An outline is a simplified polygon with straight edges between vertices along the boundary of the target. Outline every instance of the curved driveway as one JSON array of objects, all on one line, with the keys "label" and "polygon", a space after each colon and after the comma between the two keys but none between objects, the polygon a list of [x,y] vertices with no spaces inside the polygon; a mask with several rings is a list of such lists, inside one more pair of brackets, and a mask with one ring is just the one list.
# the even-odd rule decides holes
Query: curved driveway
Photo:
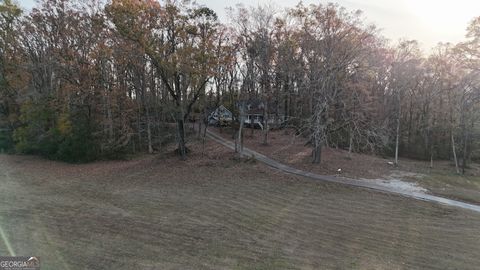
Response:
[{"label": "curved driveway", "polygon": [[[258,160],[266,164],[271,167],[275,168],[287,173],[306,177],[317,180],[331,182],[374,190],[376,191],[396,194],[414,199],[433,202],[469,210],[480,213],[480,206],[450,199],[445,198],[420,192],[410,191],[397,188],[393,186],[386,186],[367,181],[352,179],[342,177],[334,176],[321,175],[297,169],[281,163],[250,149],[244,147],[243,154],[254,157]],[[227,147],[233,150],[235,149],[235,144],[216,134],[207,130],[207,136],[214,141]]]}]

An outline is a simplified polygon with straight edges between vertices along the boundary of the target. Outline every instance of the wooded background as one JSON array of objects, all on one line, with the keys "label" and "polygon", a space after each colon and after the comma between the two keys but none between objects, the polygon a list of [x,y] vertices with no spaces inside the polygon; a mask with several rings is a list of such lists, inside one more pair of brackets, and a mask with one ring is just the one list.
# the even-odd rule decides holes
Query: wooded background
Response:
[{"label": "wooded background", "polygon": [[[0,150],[43,155],[50,158],[73,162],[83,162],[103,158],[112,158],[129,153],[158,151],[168,142],[177,141],[182,158],[186,158],[186,123],[193,118],[201,122],[210,108],[223,105],[233,112],[240,123],[244,116],[243,101],[254,98],[265,101],[265,117],[271,112],[281,119],[281,126],[294,129],[312,145],[314,162],[320,162],[322,146],[337,147],[359,152],[377,152],[397,158],[401,156],[427,160],[452,159],[457,165],[457,171],[466,168],[469,161],[480,157],[478,120],[480,55],[480,18],[473,19],[466,33],[465,41],[458,44],[440,44],[427,54],[421,51],[416,40],[403,40],[392,44],[381,35],[375,26],[365,24],[361,11],[349,11],[335,4],[305,6],[300,4],[285,11],[277,11],[267,6],[250,8],[239,5],[229,11],[230,22],[221,23],[213,10],[187,1],[117,0],[104,4],[96,0],[73,1],[61,0],[43,0],[26,15],[9,0],[0,2]],[[264,130],[263,142],[268,144],[268,126]],[[240,139],[243,125],[235,124]]]}]

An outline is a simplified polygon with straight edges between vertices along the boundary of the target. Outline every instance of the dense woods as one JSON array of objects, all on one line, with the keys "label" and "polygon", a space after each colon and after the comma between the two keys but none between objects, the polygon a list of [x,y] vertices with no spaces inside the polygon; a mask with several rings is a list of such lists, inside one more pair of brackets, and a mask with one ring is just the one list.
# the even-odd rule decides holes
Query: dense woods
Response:
[{"label": "dense woods", "polygon": [[465,170],[472,159],[479,158],[480,44],[480,18],[474,19],[468,27],[464,42],[457,44],[440,44],[426,55],[415,40],[404,40],[394,43],[387,41],[373,25],[366,24],[361,11],[349,11],[335,4],[300,5],[281,11],[266,6],[251,8],[237,6],[229,10],[229,22],[220,22],[213,10],[187,1],[113,0],[105,4],[100,1],[42,0],[29,14],[25,14],[9,0],[2,0],[0,5],[0,147],[2,151],[44,155],[49,158],[75,162],[82,162],[142,151],[151,153],[160,150],[166,142],[176,142],[182,159],[187,157],[188,123],[192,118],[202,123],[210,109],[223,105],[233,112],[238,123],[233,125],[241,142],[246,100],[257,99],[264,101],[264,124],[262,142],[268,145],[269,117],[274,117],[280,127],[296,129],[296,136],[303,136],[312,147],[312,162],[320,163],[322,147],[336,147],[358,152],[373,152],[391,156],[397,163],[399,156],[428,160],[447,159],[454,161],[458,172]]}]

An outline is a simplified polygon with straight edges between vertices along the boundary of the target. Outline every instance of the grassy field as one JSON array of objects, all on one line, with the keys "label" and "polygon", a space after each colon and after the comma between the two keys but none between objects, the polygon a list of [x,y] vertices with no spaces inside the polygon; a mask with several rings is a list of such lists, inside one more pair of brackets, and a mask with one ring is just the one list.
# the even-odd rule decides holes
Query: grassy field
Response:
[{"label": "grassy field", "polygon": [[435,170],[434,171],[411,178],[421,185],[427,187],[433,193],[442,196],[476,204],[480,204],[480,176],[465,175],[465,176],[450,172],[439,172]]},{"label": "grassy field", "polygon": [[45,269],[334,269],[477,269],[480,264],[480,214],[390,195],[284,175],[257,163],[236,161],[227,150],[209,143],[204,157],[199,146],[191,145],[193,152],[188,161],[181,162],[170,154],[144,157],[130,161],[100,162],[82,165],[71,165],[29,157],[0,155],[0,254],[33,255],[40,256]]}]

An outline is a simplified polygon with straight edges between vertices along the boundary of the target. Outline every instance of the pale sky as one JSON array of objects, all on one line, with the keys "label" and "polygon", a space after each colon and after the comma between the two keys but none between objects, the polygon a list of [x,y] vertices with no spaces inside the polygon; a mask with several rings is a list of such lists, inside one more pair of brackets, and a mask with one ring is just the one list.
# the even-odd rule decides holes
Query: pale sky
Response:
[{"label": "pale sky", "polygon": [[[375,23],[382,30],[382,34],[391,40],[395,41],[401,38],[418,40],[424,49],[426,50],[434,46],[439,42],[450,42],[455,43],[464,39],[467,27],[470,21],[475,17],[480,15],[480,0],[340,0],[324,1],[304,0],[304,4],[313,3],[317,3],[336,2],[345,7],[352,10],[359,9],[363,11],[367,22]],[[298,0],[279,0],[275,1],[249,0],[234,1],[222,0],[197,0],[197,3],[203,4],[215,10],[223,21],[226,19],[225,8],[240,2],[247,6],[251,5],[255,6],[259,4],[276,4],[280,10],[285,7],[294,7],[298,2]],[[31,8],[34,4],[35,0],[17,0],[20,5],[26,8]]]}]

